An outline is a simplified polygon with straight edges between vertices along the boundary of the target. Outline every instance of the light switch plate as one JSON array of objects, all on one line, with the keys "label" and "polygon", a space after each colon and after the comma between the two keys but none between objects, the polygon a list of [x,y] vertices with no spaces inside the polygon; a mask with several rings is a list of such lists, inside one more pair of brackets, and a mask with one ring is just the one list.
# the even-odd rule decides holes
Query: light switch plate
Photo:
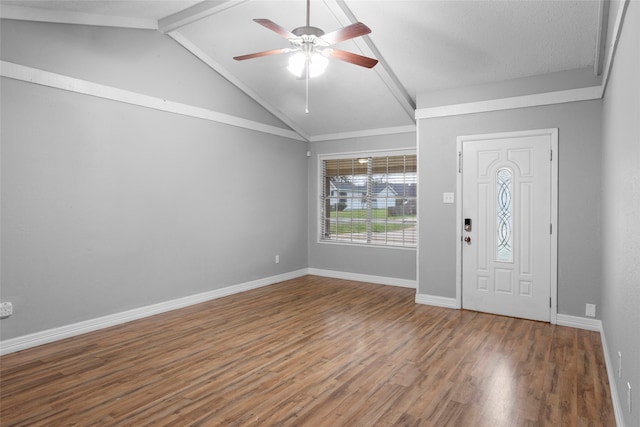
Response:
[{"label": "light switch plate", "polygon": [[447,192],[443,193],[443,203],[448,204],[453,204],[454,202],[454,193],[450,192]]}]

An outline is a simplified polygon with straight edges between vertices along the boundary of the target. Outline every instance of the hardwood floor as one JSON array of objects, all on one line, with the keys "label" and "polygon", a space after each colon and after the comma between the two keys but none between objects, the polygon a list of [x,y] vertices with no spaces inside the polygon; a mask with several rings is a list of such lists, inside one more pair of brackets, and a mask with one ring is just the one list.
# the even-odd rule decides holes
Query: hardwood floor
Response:
[{"label": "hardwood floor", "polygon": [[1,426],[67,426],[72,425],[153,426],[243,426],[248,425],[341,426],[615,426],[599,333],[514,318],[414,304],[415,290],[308,276],[212,301],[1,357],[0,362]]}]

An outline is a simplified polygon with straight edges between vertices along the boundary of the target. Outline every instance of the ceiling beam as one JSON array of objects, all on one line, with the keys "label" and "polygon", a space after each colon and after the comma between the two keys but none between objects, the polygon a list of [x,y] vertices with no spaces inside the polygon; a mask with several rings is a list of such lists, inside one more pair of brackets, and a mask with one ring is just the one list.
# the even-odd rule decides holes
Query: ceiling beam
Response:
[{"label": "ceiling beam", "polygon": [[596,76],[600,76],[603,71],[603,67],[605,60],[605,55],[607,38],[610,0],[600,0],[599,3],[598,24],[596,38],[594,66],[594,72]]},{"label": "ceiling beam", "polygon": [[611,32],[610,37],[607,41],[608,49],[605,50],[606,56],[603,73],[602,96],[603,98],[607,87],[615,54],[622,29],[622,27],[627,8],[631,0],[622,0],[617,5],[615,21]]},{"label": "ceiling beam", "polygon": [[165,33],[176,30],[184,26],[241,4],[246,2],[249,0],[221,0],[217,1],[204,1],[174,14],[161,19],[158,22],[158,30]]},{"label": "ceiling beam", "polygon": [[171,31],[168,35],[199,59],[247,95],[290,128],[299,135],[306,141],[310,141],[310,136],[300,128],[283,113],[271,105],[232,74],[218,62],[193,43],[185,36],[178,31]]},{"label": "ceiling beam", "polygon": [[[416,106],[415,102],[402,84],[369,36],[364,36],[353,40],[353,41],[365,56],[371,56],[378,59],[379,63],[374,69],[401,106],[405,111],[411,120],[415,122],[415,112]],[[343,27],[359,21],[343,0],[324,0],[324,2],[334,16]]]}]

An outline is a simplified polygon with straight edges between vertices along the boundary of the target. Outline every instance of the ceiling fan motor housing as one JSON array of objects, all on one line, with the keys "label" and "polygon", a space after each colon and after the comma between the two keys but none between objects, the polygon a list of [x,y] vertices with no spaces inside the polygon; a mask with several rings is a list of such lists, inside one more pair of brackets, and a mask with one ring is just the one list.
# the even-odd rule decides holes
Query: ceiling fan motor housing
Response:
[{"label": "ceiling fan motor housing", "polygon": [[324,35],[326,33],[321,29],[316,27],[310,26],[303,26],[301,27],[296,28],[291,32],[296,35],[300,37],[305,35],[310,36],[320,37]]},{"label": "ceiling fan motor housing", "polygon": [[309,49],[312,49],[317,46],[320,47],[324,47],[329,46],[329,43],[322,39],[322,36],[326,33],[321,29],[316,27],[310,26],[303,26],[293,29],[292,33],[297,36],[295,39],[289,39],[290,43],[294,46],[298,47],[305,46],[309,46]]}]

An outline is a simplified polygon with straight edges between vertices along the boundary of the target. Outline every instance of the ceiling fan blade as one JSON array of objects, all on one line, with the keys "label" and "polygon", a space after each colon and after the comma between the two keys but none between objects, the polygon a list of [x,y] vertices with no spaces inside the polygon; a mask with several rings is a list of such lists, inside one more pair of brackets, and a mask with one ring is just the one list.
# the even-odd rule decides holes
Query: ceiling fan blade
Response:
[{"label": "ceiling fan blade", "polygon": [[375,66],[378,62],[378,60],[360,55],[345,51],[334,49],[328,57],[340,60],[367,68],[371,68]]},{"label": "ceiling fan blade", "polygon": [[255,22],[275,32],[286,39],[297,38],[297,36],[274,22],[268,19],[254,19],[254,23]]},{"label": "ceiling fan blade", "polygon": [[232,59],[239,61],[265,56],[286,53],[291,51],[293,50],[288,48],[284,48],[282,49],[276,49],[259,52],[245,55],[237,56]]},{"label": "ceiling fan blade", "polygon": [[336,44],[336,43],[371,33],[371,29],[363,23],[357,22],[337,30],[324,35],[320,38],[326,42],[330,45]]}]

